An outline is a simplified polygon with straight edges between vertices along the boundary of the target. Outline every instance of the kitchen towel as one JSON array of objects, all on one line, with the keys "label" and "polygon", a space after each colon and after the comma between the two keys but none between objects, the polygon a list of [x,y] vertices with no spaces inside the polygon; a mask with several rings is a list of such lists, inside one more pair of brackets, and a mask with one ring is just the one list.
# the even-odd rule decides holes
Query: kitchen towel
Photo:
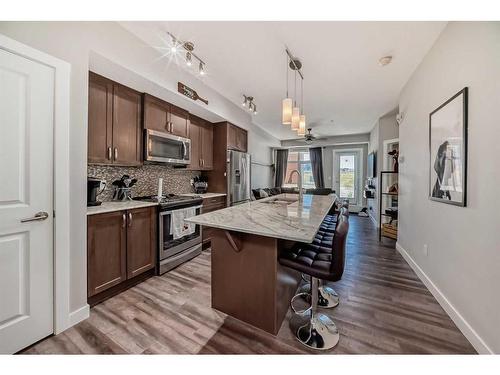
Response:
[{"label": "kitchen towel", "polygon": [[171,234],[173,235],[173,239],[176,240],[185,236],[193,234],[195,231],[196,224],[189,223],[185,222],[184,218],[188,218],[196,216],[196,208],[186,208],[184,209],[176,210],[172,212],[171,217]]}]

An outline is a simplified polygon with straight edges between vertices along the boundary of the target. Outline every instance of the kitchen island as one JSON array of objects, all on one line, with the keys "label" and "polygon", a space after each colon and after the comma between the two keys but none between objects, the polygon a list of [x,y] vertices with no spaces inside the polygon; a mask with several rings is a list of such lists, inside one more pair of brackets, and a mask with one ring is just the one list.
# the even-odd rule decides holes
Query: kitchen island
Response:
[{"label": "kitchen island", "polygon": [[296,242],[311,243],[323,220],[336,200],[336,196],[304,195],[300,201],[298,194],[283,194],[223,209],[186,219],[189,222],[215,228],[211,243],[212,251],[211,279],[212,285],[212,307],[245,322],[276,335],[288,310],[289,304],[300,282],[300,273],[280,265],[277,259],[280,249],[292,246]]}]

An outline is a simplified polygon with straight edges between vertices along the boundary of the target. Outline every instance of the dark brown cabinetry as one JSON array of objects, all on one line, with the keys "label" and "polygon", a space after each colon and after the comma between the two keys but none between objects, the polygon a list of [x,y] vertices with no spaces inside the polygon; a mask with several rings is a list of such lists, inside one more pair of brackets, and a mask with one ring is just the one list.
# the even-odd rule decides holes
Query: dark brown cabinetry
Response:
[{"label": "dark brown cabinetry", "polygon": [[[226,196],[218,196],[220,197],[204,198],[203,200],[202,213],[206,213],[218,210],[226,207]],[[204,244],[210,242],[215,228],[209,227],[203,227],[202,232],[202,240]]]},{"label": "dark brown cabinetry", "polygon": [[171,133],[171,134],[187,138],[189,135],[189,115],[188,111],[182,109],[160,99],[148,94],[144,94],[144,128],[154,130]]},{"label": "dark brown cabinetry", "polygon": [[98,164],[108,164],[130,166],[140,165],[142,161],[141,94],[127,87],[89,71],[89,98],[88,121],[88,162]]},{"label": "dark brown cabinetry", "polygon": [[93,304],[122,290],[141,275],[155,267],[156,246],[157,242],[156,235],[156,207],[147,207],[138,209],[91,215],[88,218],[87,258],[88,262],[88,291],[89,303]]},{"label": "dark brown cabinetry", "polygon": [[188,168],[195,170],[211,170],[213,167],[213,128],[212,124],[200,118],[191,115],[190,120],[190,127],[189,131],[191,142],[191,163]]},{"label": "dark brown cabinetry", "polygon": [[220,123],[213,124],[213,157],[212,170],[207,172],[209,191],[221,193],[227,193],[227,150],[235,150],[245,152],[247,152],[247,131],[236,126],[228,122],[222,122]]},{"label": "dark brown cabinetry", "polygon": [[247,131],[229,123],[226,123],[227,131],[227,149],[240,151],[247,152]]}]

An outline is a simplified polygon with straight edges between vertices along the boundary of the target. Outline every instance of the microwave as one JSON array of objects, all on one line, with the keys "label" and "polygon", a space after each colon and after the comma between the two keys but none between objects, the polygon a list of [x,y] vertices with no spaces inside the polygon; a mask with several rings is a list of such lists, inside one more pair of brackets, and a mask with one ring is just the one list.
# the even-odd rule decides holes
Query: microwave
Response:
[{"label": "microwave", "polygon": [[147,129],[145,129],[145,148],[144,146],[145,153],[144,160],[153,163],[163,163],[181,165],[185,165],[190,164],[191,150],[191,143],[190,139],[163,132]]}]

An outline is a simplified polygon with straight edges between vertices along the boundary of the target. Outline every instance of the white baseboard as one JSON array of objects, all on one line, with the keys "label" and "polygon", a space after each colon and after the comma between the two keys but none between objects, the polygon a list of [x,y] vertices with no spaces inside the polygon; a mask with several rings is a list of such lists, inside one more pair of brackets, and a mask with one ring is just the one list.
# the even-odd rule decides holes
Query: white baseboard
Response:
[{"label": "white baseboard", "polygon": [[70,320],[70,327],[75,325],[80,322],[88,318],[90,314],[90,308],[88,304],[86,304],[80,308],[70,313],[69,322]]},{"label": "white baseboard", "polygon": [[420,279],[425,285],[441,306],[476,350],[481,354],[495,354],[487,345],[484,341],[446,297],[411,257],[407,251],[397,242],[396,244],[396,248]]}]

